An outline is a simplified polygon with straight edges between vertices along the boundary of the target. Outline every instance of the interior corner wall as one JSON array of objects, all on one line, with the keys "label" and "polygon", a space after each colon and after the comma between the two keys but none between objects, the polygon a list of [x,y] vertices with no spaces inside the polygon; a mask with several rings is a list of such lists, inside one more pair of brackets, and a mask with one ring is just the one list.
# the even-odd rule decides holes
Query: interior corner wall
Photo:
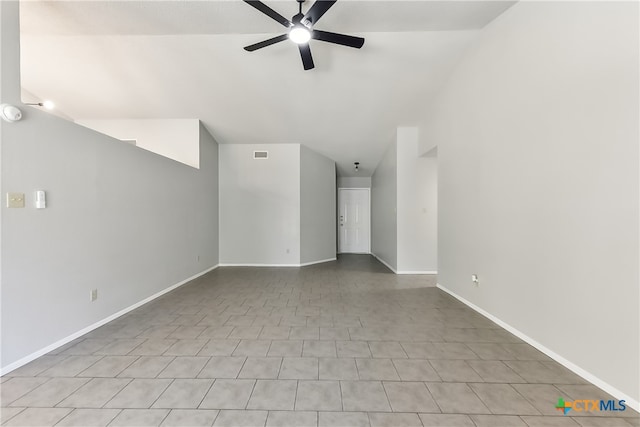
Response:
[{"label": "interior corner wall", "polygon": [[397,165],[397,143],[394,141],[387,150],[375,170],[371,180],[371,239],[372,254],[395,272],[397,268]]},{"label": "interior corner wall", "polygon": [[219,149],[219,145],[203,124],[199,121],[199,160],[200,170],[203,170],[203,175],[194,188],[197,194],[199,190],[204,197],[194,199],[195,212],[191,212],[198,227],[205,225],[203,232],[197,234],[199,238],[195,240],[196,246],[195,250],[200,254],[200,261],[204,261],[214,267],[219,265]]},{"label": "interior corner wall", "polygon": [[334,161],[313,151],[305,146],[300,146],[300,264],[307,264],[336,259],[336,177],[336,170]]},{"label": "interior corner wall", "polygon": [[407,274],[437,274],[437,159],[432,157],[418,157],[418,127],[399,127],[397,133],[397,272]]},{"label": "interior corner wall", "polygon": [[[489,24],[454,72],[437,101],[431,134],[437,140],[439,169],[439,284],[525,335],[617,397],[637,406],[640,399],[639,260],[639,33],[638,2],[519,2]],[[479,287],[470,283],[471,274],[479,274]]]},{"label": "interior corner wall", "polygon": [[[12,210],[2,206],[2,230],[1,347],[2,371],[6,372],[41,351],[151,296],[217,265],[217,195],[213,189],[217,184],[217,145],[208,134],[201,132],[201,169],[195,169],[135,147],[33,108],[23,107],[24,119],[15,123],[3,122],[1,128],[2,192],[24,192],[26,197],[26,208]],[[0,36],[2,63],[2,101],[20,105],[18,2],[0,2],[1,14]],[[34,190],[46,190],[47,209],[35,209],[33,199]],[[90,302],[91,289],[98,289],[98,300]]]},{"label": "interior corner wall", "polygon": [[[220,263],[227,265],[267,265],[296,266],[300,264],[300,161],[301,157],[299,144],[220,144]],[[268,151],[268,159],[254,159],[252,153],[257,150]]]}]

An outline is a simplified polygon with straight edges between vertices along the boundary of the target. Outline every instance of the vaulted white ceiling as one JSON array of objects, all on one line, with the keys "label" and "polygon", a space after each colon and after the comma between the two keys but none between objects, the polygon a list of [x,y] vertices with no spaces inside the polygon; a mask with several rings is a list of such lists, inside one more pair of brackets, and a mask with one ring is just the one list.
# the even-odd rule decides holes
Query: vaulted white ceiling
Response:
[{"label": "vaulted white ceiling", "polygon": [[[21,2],[22,59],[22,86],[37,99],[52,99],[63,113],[73,119],[174,118],[200,118],[219,143],[301,143],[337,161],[340,176],[354,176],[353,161],[361,161],[360,175],[369,176],[395,135],[396,126],[421,125],[431,101],[463,53],[484,26],[514,3],[510,1],[393,1],[339,0],[316,25],[318,29],[361,36],[367,40],[361,50],[311,40],[311,46],[316,68],[304,72],[296,45],[287,41],[250,53],[241,48],[284,32],[284,28],[242,1],[146,1],[26,1]],[[297,13],[297,3],[293,0],[264,2],[287,18]]]}]

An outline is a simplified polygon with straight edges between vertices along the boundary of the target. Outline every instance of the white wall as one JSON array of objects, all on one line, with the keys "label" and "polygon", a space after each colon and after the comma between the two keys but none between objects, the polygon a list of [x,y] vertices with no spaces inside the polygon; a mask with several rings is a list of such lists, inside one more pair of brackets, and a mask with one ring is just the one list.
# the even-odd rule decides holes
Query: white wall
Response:
[{"label": "white wall", "polygon": [[437,160],[433,157],[418,157],[418,127],[399,127],[397,131],[397,267],[398,273],[435,274],[437,270]]},{"label": "white wall", "polygon": [[[638,200],[639,190],[639,53],[638,2],[519,2],[490,24],[456,69],[440,96],[430,134],[438,148],[439,176],[439,283],[524,334],[618,397],[634,401],[637,410],[640,395]],[[480,285],[474,288],[469,279],[474,272],[479,275]]]},{"label": "white wall", "polygon": [[319,261],[336,259],[336,170],[334,161],[311,150],[301,145],[300,152],[300,264],[313,263]]},{"label": "white wall", "polygon": [[[201,161],[199,170],[134,147],[33,108],[25,107],[23,121],[11,124],[1,122],[2,195],[9,191],[26,193],[27,205],[22,209],[9,209],[2,205],[2,286],[1,290],[2,356],[3,372],[14,367],[36,352],[177,283],[218,264],[217,217],[217,145],[202,126],[200,145]],[[2,102],[20,103],[18,2],[0,2],[1,17],[0,36]],[[46,190],[48,206],[43,210],[35,210],[32,198],[36,189]],[[98,301],[89,302],[90,289],[98,289]]]},{"label": "white wall", "polygon": [[397,214],[396,210],[397,202],[397,145],[395,140],[385,153],[375,170],[371,180],[371,245],[373,254],[393,270],[397,270]]},{"label": "white wall", "polygon": [[337,184],[338,188],[371,188],[371,177],[338,177]]},{"label": "white wall", "polygon": [[112,120],[84,119],[75,121],[81,125],[121,140],[136,139],[136,146],[197,168],[199,167],[199,146],[200,122],[196,119],[128,119]]},{"label": "white wall", "polygon": [[[298,265],[300,261],[300,144],[223,144],[219,146],[220,154],[220,260],[221,264],[284,265]],[[253,159],[254,150],[268,150],[269,159]]]},{"label": "white wall", "polygon": [[372,253],[399,274],[437,274],[437,158],[433,156],[418,156],[419,148],[419,131],[417,127],[398,127],[396,141],[391,144],[380,163],[376,167],[372,179]]}]

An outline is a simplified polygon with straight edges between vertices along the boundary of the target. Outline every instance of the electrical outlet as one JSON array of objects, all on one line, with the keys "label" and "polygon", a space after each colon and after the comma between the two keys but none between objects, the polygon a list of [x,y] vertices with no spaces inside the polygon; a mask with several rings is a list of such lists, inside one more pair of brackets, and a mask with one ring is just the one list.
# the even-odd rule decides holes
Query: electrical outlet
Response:
[{"label": "electrical outlet", "polygon": [[90,293],[90,301],[93,302],[98,299],[98,290],[96,289],[92,289]]},{"label": "electrical outlet", "polygon": [[472,282],[476,285],[479,285],[479,279],[477,274],[473,274],[471,277]]},{"label": "electrical outlet", "polygon": [[286,251],[287,255],[288,254],[290,253],[290,249],[287,248]]},{"label": "electrical outlet", "polygon": [[7,196],[6,205],[9,208],[24,208],[25,206],[25,197],[24,193],[7,193],[6,198]]},{"label": "electrical outlet", "polygon": [[200,256],[198,254],[197,256],[197,262],[201,261],[200,260]]}]

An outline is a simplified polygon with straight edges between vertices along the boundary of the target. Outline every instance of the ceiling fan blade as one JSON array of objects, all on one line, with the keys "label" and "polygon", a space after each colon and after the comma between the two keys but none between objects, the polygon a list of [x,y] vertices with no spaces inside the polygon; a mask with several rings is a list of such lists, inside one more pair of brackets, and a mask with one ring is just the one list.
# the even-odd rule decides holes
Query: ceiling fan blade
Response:
[{"label": "ceiling fan blade", "polygon": [[361,48],[363,45],[365,40],[364,38],[335,33],[318,30],[313,29],[312,34],[312,38],[318,40],[346,46],[356,48]]},{"label": "ceiling fan blade", "polygon": [[330,8],[335,4],[337,0],[316,0],[312,6],[303,17],[302,21],[308,25],[315,25],[318,21],[326,12]]},{"label": "ceiling fan blade", "polygon": [[309,45],[307,44],[300,44],[299,47],[300,52],[303,64],[304,70],[309,70],[314,68],[314,64]]},{"label": "ceiling fan blade", "polygon": [[258,0],[243,0],[248,4],[255,8],[264,14],[270,17],[284,26],[288,28],[293,25],[289,20],[278,13],[262,2]]},{"label": "ceiling fan blade", "polygon": [[278,36],[263,41],[255,44],[244,47],[245,50],[251,52],[274,44],[285,40],[289,37],[286,33],[282,35]]}]

